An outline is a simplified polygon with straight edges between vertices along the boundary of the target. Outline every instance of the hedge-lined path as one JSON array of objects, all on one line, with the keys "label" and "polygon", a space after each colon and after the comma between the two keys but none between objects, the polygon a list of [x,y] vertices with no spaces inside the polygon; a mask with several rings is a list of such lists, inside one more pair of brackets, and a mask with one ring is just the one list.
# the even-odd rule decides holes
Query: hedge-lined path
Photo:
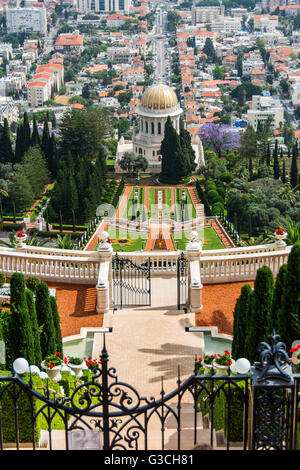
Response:
[{"label": "hedge-lined path", "polygon": [[229,241],[229,240],[225,232],[224,231],[214,219],[211,219],[210,222],[211,225],[219,236],[225,247],[226,248],[231,248],[235,246]]},{"label": "hedge-lined path", "polygon": [[116,218],[121,218],[125,208],[128,202],[129,197],[132,189],[133,189],[133,186],[127,186],[126,184],[125,189],[125,190],[122,196],[121,195],[121,200],[118,206],[116,214]]},{"label": "hedge-lined path", "polygon": [[204,219],[204,210],[203,205],[199,203],[199,201],[195,188],[188,188],[189,193],[191,197],[192,201],[196,211],[197,217],[203,217]]},{"label": "hedge-lined path", "polygon": [[[109,223],[104,223],[106,224],[101,224],[93,235],[88,242],[85,248],[84,247],[84,251],[93,251],[97,245],[102,232],[108,230]],[[120,202],[118,206],[116,214],[116,218],[120,218],[127,204],[129,196],[133,187],[134,186],[125,186],[125,191],[121,198]]]}]

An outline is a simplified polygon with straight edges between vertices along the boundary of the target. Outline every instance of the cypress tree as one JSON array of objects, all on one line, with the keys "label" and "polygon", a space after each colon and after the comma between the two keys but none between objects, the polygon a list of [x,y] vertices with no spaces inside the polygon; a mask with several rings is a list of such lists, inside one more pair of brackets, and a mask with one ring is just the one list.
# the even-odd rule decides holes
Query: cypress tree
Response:
[{"label": "cypress tree", "polygon": [[40,138],[39,136],[37,124],[35,116],[34,115],[33,122],[33,128],[31,138],[31,146],[40,145]]},{"label": "cypress tree", "polygon": [[286,317],[285,313],[283,309],[283,299],[287,269],[287,263],[281,266],[277,275],[274,291],[272,306],[272,310],[271,314],[269,330],[271,331],[274,329],[281,337],[282,342],[286,335]]},{"label": "cypress tree", "polygon": [[270,320],[271,316],[274,286],[274,281],[273,274],[270,268],[266,266],[261,267],[257,271],[254,287],[254,296],[251,302],[249,321],[248,325],[249,329],[246,340],[247,342],[248,360],[252,363],[258,359],[258,355],[257,350],[259,343],[266,340],[269,333]]},{"label": "cypress tree", "polygon": [[44,122],[43,131],[41,145],[43,151],[46,157],[50,138],[49,128],[48,123],[48,119],[46,118],[45,117]]},{"label": "cypress tree", "polygon": [[29,121],[27,112],[24,113],[23,121],[24,137],[24,142],[25,152],[28,150],[31,144],[31,133]]},{"label": "cypress tree", "polygon": [[53,318],[55,333],[56,351],[60,352],[62,355],[63,351],[62,334],[61,332],[60,319],[57,306],[57,301],[55,297],[51,296],[50,297],[51,309]]},{"label": "cypress tree", "polygon": [[292,160],[290,174],[290,183],[292,188],[293,188],[297,185],[298,181],[298,174],[297,161],[297,157],[298,151],[296,145],[294,145],[293,148]]},{"label": "cypress tree", "polygon": [[286,182],[286,166],[285,161],[283,161],[282,174],[282,178],[281,178],[283,183],[285,184]]},{"label": "cypress tree", "polygon": [[34,364],[35,360],[34,351],[34,340],[31,322],[25,294],[25,283],[23,274],[19,273],[13,273],[10,282],[10,298],[11,306],[10,304],[11,315],[9,341],[10,339],[9,349],[12,354],[12,361],[19,357],[24,357],[30,364]]},{"label": "cypress tree", "polygon": [[299,296],[300,288],[300,244],[298,243],[293,246],[288,259],[287,268],[285,277],[283,298],[282,301],[282,315],[284,315],[285,326],[282,330],[282,341],[286,343],[287,347],[291,347],[292,342],[300,337],[300,300]]},{"label": "cypress tree", "polygon": [[[273,155],[273,173],[274,179],[279,179],[279,165],[278,154],[276,150],[274,150]],[[277,140],[276,141],[277,143]]]},{"label": "cypress tree", "polygon": [[48,355],[55,354],[56,342],[56,332],[54,327],[54,323],[50,299],[48,285],[44,282],[40,282],[36,289],[36,310],[38,323],[41,330],[40,337],[41,350],[43,359]]},{"label": "cypress tree", "polygon": [[180,142],[180,138],[173,126],[169,115],[165,127],[165,133],[164,138],[161,144],[162,164],[162,177],[166,180],[173,181],[177,181],[186,175],[187,167],[184,158]]},{"label": "cypress tree", "polygon": [[16,142],[14,159],[14,163],[19,163],[21,162],[26,150],[25,145],[25,141],[24,130],[23,125],[18,125],[17,129]]},{"label": "cypress tree", "polygon": [[232,352],[232,356],[235,360],[241,357],[247,357],[245,354],[245,344],[249,313],[250,303],[250,299],[252,294],[252,290],[251,285],[247,284],[242,287],[240,296],[237,300],[234,312],[233,335]]},{"label": "cypress tree", "polygon": [[195,157],[195,153],[192,146],[191,141],[191,136],[189,132],[185,129],[183,127],[180,131],[180,140],[182,152],[184,156],[186,167],[186,175],[190,175],[195,169],[196,168]]},{"label": "cypress tree", "polygon": [[7,119],[5,117],[4,122],[3,129],[0,141],[0,162],[3,163],[9,162],[13,162],[14,158],[11,141],[10,134],[10,132]]},{"label": "cypress tree", "polygon": [[25,292],[26,299],[30,318],[31,320],[31,324],[33,335],[33,349],[35,358],[33,364],[40,366],[42,361],[42,357],[40,339],[40,331],[38,323],[37,318],[35,303],[33,293],[30,289],[26,289]]},{"label": "cypress tree", "polygon": [[266,161],[266,165],[269,166],[271,165],[271,154],[269,142],[267,148]]}]

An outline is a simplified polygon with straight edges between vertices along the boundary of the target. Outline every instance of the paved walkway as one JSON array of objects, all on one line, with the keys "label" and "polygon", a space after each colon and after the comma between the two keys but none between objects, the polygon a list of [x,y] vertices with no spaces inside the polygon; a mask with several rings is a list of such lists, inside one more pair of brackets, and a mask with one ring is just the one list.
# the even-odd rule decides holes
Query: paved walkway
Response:
[{"label": "paved walkway", "polygon": [[[153,277],[151,281],[152,303],[151,307],[135,307],[119,310],[114,314],[104,316],[103,326],[112,326],[114,332],[107,334],[107,348],[109,355],[110,365],[116,368],[119,380],[124,381],[136,388],[142,396],[160,398],[162,376],[164,383],[164,391],[169,394],[177,386],[178,372],[178,365],[180,369],[181,381],[190,376],[193,371],[195,354],[203,354],[204,341],[202,333],[185,333],[185,327],[195,326],[195,314],[179,312],[174,304],[176,300],[176,277],[170,278]],[[104,340],[100,339],[94,353],[96,357],[100,355]]]}]

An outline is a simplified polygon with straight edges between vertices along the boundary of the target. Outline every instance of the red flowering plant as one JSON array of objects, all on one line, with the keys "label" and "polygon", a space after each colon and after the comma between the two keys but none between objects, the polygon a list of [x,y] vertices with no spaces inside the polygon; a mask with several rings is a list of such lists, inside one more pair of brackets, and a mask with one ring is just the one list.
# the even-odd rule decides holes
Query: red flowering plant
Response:
[{"label": "red flowering plant", "polygon": [[286,231],[284,229],[278,228],[275,230],[275,235],[285,235],[286,233]]},{"label": "red flowering plant", "polygon": [[290,349],[290,352],[293,354],[291,358],[290,357],[290,361],[292,365],[294,370],[298,372],[299,370],[300,372],[300,344],[297,344],[295,347]]},{"label": "red flowering plant", "polygon": [[215,361],[218,365],[229,366],[232,364],[232,361],[230,357],[230,353],[227,349],[226,351],[225,349],[224,354],[216,354],[214,359]]},{"label": "red flowering plant", "polygon": [[44,362],[45,367],[49,367],[51,369],[54,367],[60,366],[62,364],[63,360],[61,357],[61,353],[59,352],[57,352],[54,354],[46,356],[43,362]]},{"label": "red flowering plant", "polygon": [[196,354],[195,359],[195,365],[194,370],[196,375],[203,367],[202,360],[202,357],[199,356],[199,358]]},{"label": "red flowering plant", "polygon": [[85,357],[84,359],[86,363],[86,364],[90,371],[95,372],[95,371],[101,363],[102,362],[96,359],[91,358],[93,357],[89,357],[87,358]]},{"label": "red flowering plant", "polygon": [[18,238],[22,238],[26,236],[25,232],[23,231],[17,231],[15,234],[16,237]]},{"label": "red flowering plant", "polygon": [[213,354],[209,355],[205,355],[204,359],[204,363],[208,365],[211,365],[216,356],[216,354]]}]

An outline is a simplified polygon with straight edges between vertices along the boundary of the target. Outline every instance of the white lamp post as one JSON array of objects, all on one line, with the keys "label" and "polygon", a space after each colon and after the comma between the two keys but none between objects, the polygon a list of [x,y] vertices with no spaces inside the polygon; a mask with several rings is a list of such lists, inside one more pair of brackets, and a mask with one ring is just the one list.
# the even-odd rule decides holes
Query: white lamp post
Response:
[{"label": "white lamp post", "polygon": [[17,358],[13,363],[13,371],[18,375],[24,375],[29,369],[29,365],[27,360],[23,358]]},{"label": "white lamp post", "polygon": [[251,365],[248,359],[244,358],[239,358],[235,363],[232,369],[232,371],[237,373],[240,374],[244,374],[248,373],[251,367]]}]

